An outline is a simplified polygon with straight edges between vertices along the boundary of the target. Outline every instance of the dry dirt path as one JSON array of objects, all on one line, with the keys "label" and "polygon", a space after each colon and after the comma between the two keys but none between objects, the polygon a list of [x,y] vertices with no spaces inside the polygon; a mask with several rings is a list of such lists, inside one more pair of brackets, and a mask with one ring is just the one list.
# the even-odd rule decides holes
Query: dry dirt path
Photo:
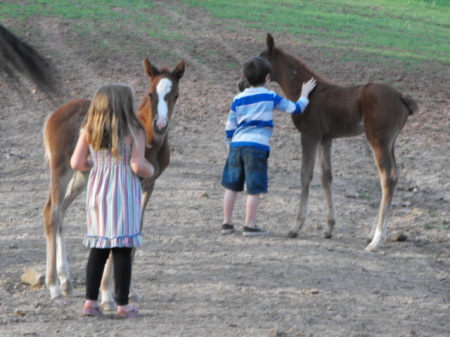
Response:
[{"label": "dry dirt path", "polygon": [[[341,84],[374,80],[385,71],[397,74],[398,86],[419,99],[420,113],[411,119],[399,138],[397,148],[400,179],[389,224],[389,235],[405,234],[407,241],[387,241],[378,253],[364,253],[365,239],[376,216],[380,194],[373,160],[363,137],[339,140],[334,145],[334,185],[338,222],[331,240],[322,239],[322,231],[326,213],[318,170],[315,175],[311,192],[308,225],[302,230],[300,239],[287,239],[286,234],[295,217],[300,190],[299,177],[301,157],[299,137],[287,116],[277,115],[270,165],[270,193],[263,197],[259,219],[272,234],[264,239],[248,239],[239,235],[219,236],[223,190],[218,183],[227,151],[223,143],[224,121],[239,78],[239,63],[262,50],[265,33],[235,25],[231,30],[198,10],[173,11],[162,3],[155,10],[158,14],[176,17],[178,25],[169,29],[186,32],[192,43],[156,41],[132,31],[126,33],[148,47],[146,54],[130,50],[126,53],[96,55],[87,41],[72,34],[62,22],[30,19],[26,24],[29,40],[57,61],[62,81],[62,95],[52,103],[38,93],[30,95],[27,105],[3,83],[0,88],[0,327],[3,336],[221,336],[450,336],[450,264],[449,257],[450,179],[448,155],[450,149],[448,92],[433,89],[432,83],[449,80],[443,66],[429,65],[412,73],[387,65],[383,68],[337,62],[314,49],[292,43],[288,35],[276,39],[289,50],[306,56],[308,63]],[[19,282],[25,267],[45,272],[45,248],[42,213],[48,186],[48,173],[44,163],[42,128],[48,113],[58,105],[72,98],[89,97],[104,80],[130,82],[141,96],[148,84],[142,69],[142,61],[147,55],[154,64],[173,66],[183,57],[188,64],[171,130],[172,164],[158,182],[146,214],[144,247],[138,251],[133,277],[144,301],[140,305],[142,317],[120,321],[112,313],[101,319],[83,318],[80,313],[84,290],[84,270],[88,252],[81,247],[84,230],[84,195],[73,204],[66,217],[66,234],[70,268],[76,286],[74,298],[52,302],[46,288],[34,289]],[[236,222],[241,222],[244,216],[243,199],[238,199]],[[112,46],[119,42],[100,36]],[[40,30],[49,34],[43,41],[39,35]]]}]

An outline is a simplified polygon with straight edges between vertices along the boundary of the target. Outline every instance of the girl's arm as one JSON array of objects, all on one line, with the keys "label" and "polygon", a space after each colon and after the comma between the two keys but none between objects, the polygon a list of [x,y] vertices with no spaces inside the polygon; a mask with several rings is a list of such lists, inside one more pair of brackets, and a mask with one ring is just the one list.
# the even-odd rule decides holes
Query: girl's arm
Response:
[{"label": "girl's arm", "polygon": [[141,177],[146,178],[151,178],[154,173],[154,169],[152,165],[148,161],[145,157],[145,149],[146,139],[144,131],[139,131],[137,142],[133,140],[132,146],[132,150],[130,162],[131,168],[134,173]]},{"label": "girl's arm", "polygon": [[93,165],[92,161],[89,157],[89,145],[86,139],[85,130],[81,130],[78,141],[75,149],[70,161],[71,167],[75,170],[83,171],[87,171],[91,169]]}]

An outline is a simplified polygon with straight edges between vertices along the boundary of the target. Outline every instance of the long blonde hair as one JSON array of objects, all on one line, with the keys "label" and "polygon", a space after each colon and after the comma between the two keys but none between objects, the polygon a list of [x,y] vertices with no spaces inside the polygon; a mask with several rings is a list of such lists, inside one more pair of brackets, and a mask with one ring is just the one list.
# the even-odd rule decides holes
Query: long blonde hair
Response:
[{"label": "long blonde hair", "polygon": [[117,159],[119,156],[119,147],[124,138],[130,134],[137,143],[137,134],[140,129],[146,132],[135,114],[134,107],[134,92],[131,86],[124,84],[106,84],[99,88],[92,101],[88,111],[88,120],[86,126],[86,137],[87,141],[92,147],[96,151],[100,149],[108,149]]}]

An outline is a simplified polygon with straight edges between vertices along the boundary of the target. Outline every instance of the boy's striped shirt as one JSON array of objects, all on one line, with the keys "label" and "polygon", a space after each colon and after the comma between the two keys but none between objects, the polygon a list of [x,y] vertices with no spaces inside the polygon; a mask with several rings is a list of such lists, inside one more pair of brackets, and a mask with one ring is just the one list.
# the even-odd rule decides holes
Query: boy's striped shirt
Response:
[{"label": "boy's striped shirt", "polygon": [[232,104],[225,129],[226,137],[232,147],[249,146],[253,146],[270,151],[270,140],[272,136],[274,124],[273,121],[273,110],[283,111],[290,114],[295,113],[301,114],[305,109],[310,100],[302,96],[297,102],[293,102],[280,96],[280,95],[263,87],[252,87],[246,89],[235,97]]}]

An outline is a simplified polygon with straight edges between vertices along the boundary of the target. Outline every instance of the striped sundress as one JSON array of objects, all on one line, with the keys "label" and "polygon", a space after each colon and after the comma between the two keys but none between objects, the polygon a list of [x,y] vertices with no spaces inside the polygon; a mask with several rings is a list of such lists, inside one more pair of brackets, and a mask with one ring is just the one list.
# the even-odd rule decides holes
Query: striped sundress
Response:
[{"label": "striped sundress", "polygon": [[132,170],[130,165],[131,149],[131,144],[121,144],[118,160],[107,150],[94,151],[90,146],[90,154],[93,161],[93,167],[90,172],[87,189],[87,236],[84,242],[85,247],[94,248],[137,247],[142,246],[142,241],[140,229],[141,215],[141,187],[139,178]]}]

